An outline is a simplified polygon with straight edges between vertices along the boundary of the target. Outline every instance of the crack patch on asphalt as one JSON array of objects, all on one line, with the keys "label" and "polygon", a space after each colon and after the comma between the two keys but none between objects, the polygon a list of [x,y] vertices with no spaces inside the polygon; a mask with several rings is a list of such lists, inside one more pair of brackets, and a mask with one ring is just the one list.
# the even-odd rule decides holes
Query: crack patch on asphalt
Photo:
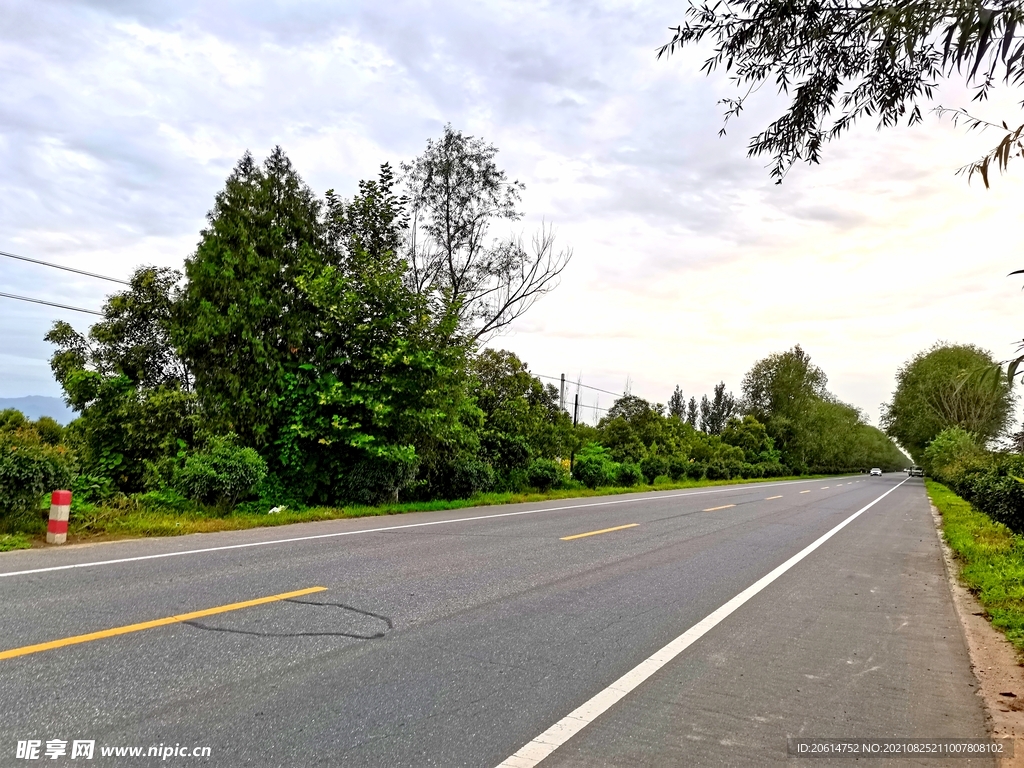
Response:
[{"label": "crack patch on asphalt", "polygon": [[362,615],[385,623],[385,628],[373,634],[364,634],[352,632],[336,631],[318,631],[278,632],[240,629],[236,628],[210,625],[197,620],[186,621],[182,623],[195,628],[207,631],[266,637],[341,637],[362,640],[370,640],[383,638],[393,627],[393,622],[389,617],[342,603],[313,601],[291,598],[280,601],[295,604],[334,608]]}]

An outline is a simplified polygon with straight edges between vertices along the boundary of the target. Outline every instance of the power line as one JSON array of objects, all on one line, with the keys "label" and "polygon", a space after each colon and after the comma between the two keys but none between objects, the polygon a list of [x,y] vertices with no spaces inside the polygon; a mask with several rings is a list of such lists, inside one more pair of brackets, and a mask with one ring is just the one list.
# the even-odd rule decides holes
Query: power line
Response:
[{"label": "power line", "polygon": [[115,278],[85,271],[65,266],[18,255],[7,252],[0,251],[0,255],[14,259],[20,260],[62,270],[126,285],[130,285],[130,282]]},{"label": "power line", "polygon": [[[624,393],[619,393],[613,392],[588,385],[580,384],[578,386],[611,395],[615,397],[622,397]],[[554,377],[538,374],[533,374],[538,377],[548,379],[554,381],[561,381],[560,377]],[[569,382],[567,379],[567,384],[571,383],[575,385],[575,382]]]},{"label": "power line", "polygon": [[39,304],[91,314],[100,316],[104,316],[102,312],[61,304],[40,299],[21,296],[0,292],[0,297],[4,297]]}]

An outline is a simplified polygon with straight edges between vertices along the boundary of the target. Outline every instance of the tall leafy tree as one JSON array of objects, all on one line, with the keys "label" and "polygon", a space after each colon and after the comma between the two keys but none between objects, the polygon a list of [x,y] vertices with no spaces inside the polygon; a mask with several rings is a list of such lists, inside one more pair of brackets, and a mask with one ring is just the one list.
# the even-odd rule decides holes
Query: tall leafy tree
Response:
[{"label": "tall leafy tree", "polygon": [[902,466],[902,453],[887,439],[878,440],[878,430],[868,426],[861,411],[837,400],[827,389],[827,377],[799,344],[785,352],[772,354],[756,362],[743,378],[741,410],[763,424],[782,455],[782,462],[797,474],[808,470],[831,472],[877,466],[893,469]]},{"label": "tall leafy tree", "polygon": [[705,394],[702,399],[700,409],[700,422],[702,431],[711,435],[720,435],[729,419],[737,412],[737,403],[733,394],[726,392],[724,382],[720,382],[713,390],[713,397],[709,400]]},{"label": "tall leafy tree", "polygon": [[696,429],[698,425],[699,414],[697,401],[695,396],[691,396],[687,406],[685,419],[687,424]]},{"label": "tall leafy tree", "polygon": [[308,263],[296,281],[300,297],[314,309],[306,321],[307,342],[302,364],[285,374],[288,388],[282,400],[286,406],[287,424],[280,437],[281,463],[298,484],[300,477],[313,484],[306,492],[315,498],[339,497],[367,503],[392,500],[421,473],[461,452],[476,453],[479,414],[468,393],[465,346],[452,341],[455,316],[432,314],[425,299],[405,284],[407,264],[398,249],[407,223],[403,200],[394,193],[395,179],[389,166],[383,165],[378,179],[360,182],[359,193],[349,201],[328,192],[325,213],[325,257]]},{"label": "tall leafy tree", "polygon": [[887,434],[904,446],[919,463],[922,459],[924,450],[932,439],[947,428],[958,427],[976,436],[983,443],[1003,434],[1010,420],[1014,397],[1006,380],[1001,377],[983,376],[982,371],[997,365],[988,352],[973,345],[952,345],[940,343],[919,353],[901,367],[896,374],[896,387],[890,403],[883,405],[882,424]]},{"label": "tall leafy tree", "polygon": [[685,421],[686,415],[686,400],[682,392],[681,388],[677,385],[674,390],[668,401],[668,411],[669,415],[680,420]]},{"label": "tall leafy tree", "polygon": [[775,417],[797,418],[806,408],[809,403],[828,397],[826,376],[823,371],[812,363],[809,356],[798,343],[792,349],[782,353],[775,353],[757,362],[744,377],[742,384],[743,409],[763,423]]},{"label": "tall leafy tree", "polygon": [[235,432],[247,443],[264,446],[276,440],[286,416],[281,407],[289,375],[294,375],[318,341],[311,332],[318,311],[298,286],[297,278],[314,265],[323,263],[326,251],[321,223],[322,204],[297,173],[280,146],[261,165],[247,152],[229,175],[223,190],[217,194],[195,253],[184,262],[187,282],[181,298],[182,322],[177,330],[176,341],[193,372],[206,419],[217,429]]}]

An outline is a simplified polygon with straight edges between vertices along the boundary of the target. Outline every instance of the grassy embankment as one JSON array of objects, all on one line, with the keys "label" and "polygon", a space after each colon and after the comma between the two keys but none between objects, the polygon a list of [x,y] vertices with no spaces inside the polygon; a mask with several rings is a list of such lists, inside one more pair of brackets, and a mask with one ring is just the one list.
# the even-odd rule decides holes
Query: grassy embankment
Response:
[{"label": "grassy embankment", "polygon": [[[287,509],[271,514],[237,508],[228,512],[188,504],[177,509],[148,505],[143,497],[122,497],[103,505],[85,505],[72,509],[69,523],[68,542],[152,536],[168,536],[255,528],[334,519],[389,515],[496,505],[653,491],[658,491],[751,483],[767,483],[791,480],[810,480],[834,475],[732,480],[671,482],[631,487],[578,488],[524,493],[494,493],[480,494],[469,499],[405,503],[372,507],[358,506]],[[0,552],[45,545],[46,522],[41,516],[37,530],[0,536]]]},{"label": "grassy embankment", "polygon": [[961,566],[961,580],[978,598],[991,620],[992,625],[1003,631],[1024,659],[1024,536],[1016,535],[1008,528],[978,511],[942,484],[927,479],[926,484],[929,495],[941,514],[943,533]]}]

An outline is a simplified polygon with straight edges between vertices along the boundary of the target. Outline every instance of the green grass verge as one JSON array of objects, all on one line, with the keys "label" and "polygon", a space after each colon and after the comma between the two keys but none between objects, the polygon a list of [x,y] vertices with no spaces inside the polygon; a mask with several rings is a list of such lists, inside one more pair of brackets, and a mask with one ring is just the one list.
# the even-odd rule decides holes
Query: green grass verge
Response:
[{"label": "green grass verge", "polygon": [[[236,509],[225,513],[197,506],[188,508],[165,508],[148,504],[138,497],[122,497],[102,505],[75,505],[70,516],[68,536],[68,543],[105,539],[180,535],[275,526],[306,522],[362,517],[391,515],[541,501],[752,483],[766,483],[790,480],[812,480],[836,475],[816,475],[811,476],[710,481],[689,481],[630,487],[581,488],[522,493],[494,493],[480,494],[469,499],[403,503],[373,507],[357,506],[288,509],[272,514]],[[45,522],[40,520],[33,531],[13,535],[33,546],[45,546]]]},{"label": "green grass verge", "polygon": [[1024,654],[1024,536],[1017,535],[1004,525],[993,520],[973,507],[942,484],[926,479],[927,491],[941,514],[943,531],[946,540],[961,565],[961,581],[975,594],[990,617],[992,625],[1000,629],[1020,653]]},{"label": "green grass verge", "polygon": [[21,549],[26,549],[32,547],[32,541],[29,536],[23,533],[17,533],[13,534],[0,534],[0,552],[4,552]]}]

